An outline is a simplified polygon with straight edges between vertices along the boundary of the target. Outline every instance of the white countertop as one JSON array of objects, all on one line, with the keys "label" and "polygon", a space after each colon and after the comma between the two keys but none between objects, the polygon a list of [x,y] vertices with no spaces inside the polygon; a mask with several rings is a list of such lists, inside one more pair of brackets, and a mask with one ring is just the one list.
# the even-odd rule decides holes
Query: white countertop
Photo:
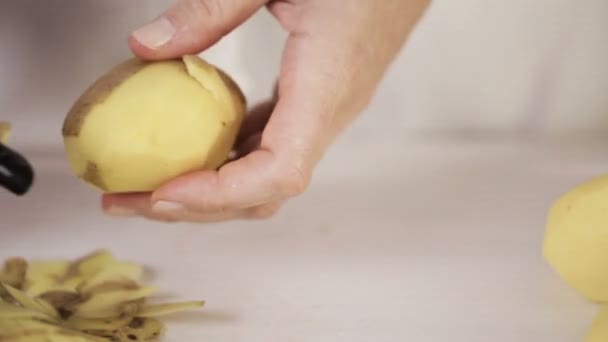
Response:
[{"label": "white countertop", "polygon": [[[434,1],[433,7],[386,78],[368,112],[326,157],[308,193],[289,204],[274,220],[200,226],[156,224],[140,220],[109,218],[99,212],[98,194],[67,173],[62,154],[26,144],[52,145],[59,142],[60,126],[66,111],[83,89],[108,68],[129,55],[125,40],[126,34],[171,4],[168,0],[127,1],[117,0],[45,1],[0,1],[0,118],[15,124],[10,145],[30,156],[39,175],[33,192],[20,199],[0,190],[0,257],[76,257],[98,248],[110,248],[117,256],[148,264],[157,270],[156,284],[184,299],[203,298],[209,303],[200,315],[177,316],[170,325],[167,341],[256,342],[581,342],[596,311],[556,277],[540,256],[545,214],[554,199],[577,183],[608,170],[607,142],[527,142],[479,137],[478,142],[457,137],[397,139],[414,131],[465,128],[479,130],[529,131],[538,134],[588,130],[607,131],[605,91],[608,87],[605,0],[584,2],[545,0],[512,2],[464,1]],[[252,104],[268,95],[274,83],[285,35],[268,12],[264,11],[204,55],[231,73],[244,88]]]},{"label": "white countertop", "polygon": [[200,314],[185,314],[170,320],[167,341],[393,342],[398,341],[526,342],[566,342],[581,341],[596,311],[556,277],[540,256],[546,210],[554,198],[577,183],[608,169],[608,158],[601,143],[516,143],[498,140],[467,141],[458,139],[372,142],[361,140],[355,144],[347,138],[340,141],[323,162],[311,188],[305,195],[291,202],[274,220],[260,222],[237,222],[203,226],[158,224],[136,219],[107,218],[99,212],[97,194],[67,174],[62,158],[31,149],[26,151],[38,169],[38,181],[32,193],[22,199],[0,192],[0,256],[53,257],[75,257],[98,248],[110,248],[117,256],[145,263],[156,270],[155,284],[182,299],[204,298],[209,304]]}]

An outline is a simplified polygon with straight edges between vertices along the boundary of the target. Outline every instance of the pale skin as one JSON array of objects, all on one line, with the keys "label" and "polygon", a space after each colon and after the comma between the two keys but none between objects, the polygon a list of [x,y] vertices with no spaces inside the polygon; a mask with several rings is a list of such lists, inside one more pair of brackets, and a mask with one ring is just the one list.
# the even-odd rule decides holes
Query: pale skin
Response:
[{"label": "pale skin", "polygon": [[216,171],[200,171],[184,175],[167,183],[152,193],[103,195],[103,208],[110,215],[135,215],[161,221],[212,222],[240,219],[260,219],[272,217],[286,201],[306,191],[316,166],[334,140],[367,106],[388,68],[404,44],[427,7],[429,0],[236,0],[181,0],[153,21],[133,33],[129,39],[130,47],[136,55],[149,60],[165,59],[204,51],[241,24],[257,11],[267,8],[289,34],[284,50],[274,98],[254,108],[245,123],[237,146],[239,156]]}]

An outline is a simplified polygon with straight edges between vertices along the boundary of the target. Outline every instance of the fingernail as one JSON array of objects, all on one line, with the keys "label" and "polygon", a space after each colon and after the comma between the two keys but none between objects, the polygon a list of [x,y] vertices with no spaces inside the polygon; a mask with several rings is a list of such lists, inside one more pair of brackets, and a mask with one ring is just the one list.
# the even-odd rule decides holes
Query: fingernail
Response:
[{"label": "fingernail", "polygon": [[124,217],[133,216],[136,214],[135,211],[129,208],[120,207],[116,206],[111,206],[105,210],[106,213],[112,216],[120,216]]},{"label": "fingernail", "polygon": [[160,17],[154,21],[136,30],[132,35],[139,43],[149,48],[154,49],[161,47],[171,40],[177,30],[168,19],[164,17]]},{"label": "fingernail", "polygon": [[159,201],[155,203],[154,204],[152,208],[154,212],[173,212],[180,211],[184,210],[184,206],[178,203],[166,201]]}]

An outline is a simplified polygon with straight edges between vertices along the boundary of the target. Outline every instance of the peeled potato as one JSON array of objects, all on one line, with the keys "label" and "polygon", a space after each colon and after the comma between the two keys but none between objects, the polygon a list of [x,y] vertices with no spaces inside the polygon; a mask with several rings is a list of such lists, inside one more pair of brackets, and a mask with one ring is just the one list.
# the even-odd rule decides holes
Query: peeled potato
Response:
[{"label": "peeled potato", "polygon": [[246,100],[238,85],[225,73],[197,56],[189,55],[177,60],[146,62],[135,58],[118,65],[99,79],[82,94],[66,116],[63,127],[64,146],[71,171],[86,182],[105,192],[131,192],[152,191],[170,179],[194,170],[216,169],[225,162],[233,146],[246,109]]},{"label": "peeled potato", "polygon": [[608,341],[608,305],[601,308],[590,329],[586,337],[585,342],[604,342]]},{"label": "peeled potato", "polygon": [[546,259],[556,272],[571,286],[588,299],[597,302],[608,302],[608,175],[603,175],[577,186],[557,200],[553,205],[549,212],[547,221],[543,252]]}]

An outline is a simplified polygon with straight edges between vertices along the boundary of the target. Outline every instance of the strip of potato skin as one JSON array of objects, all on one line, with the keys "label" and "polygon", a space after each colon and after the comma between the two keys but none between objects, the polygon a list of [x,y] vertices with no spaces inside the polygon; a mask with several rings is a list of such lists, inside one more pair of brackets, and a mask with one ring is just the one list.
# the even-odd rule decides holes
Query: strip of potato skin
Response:
[{"label": "strip of potato skin", "polygon": [[[48,320],[39,306],[31,309],[34,314],[23,316],[20,312],[24,309],[12,300],[18,298],[13,295],[10,301],[0,303],[3,311],[0,320],[0,342],[33,341],[96,341],[103,342],[110,338],[114,341],[154,341],[159,339],[165,330],[164,322],[154,318],[204,306],[204,301],[193,301],[155,304],[145,304],[147,296],[134,302],[130,301],[120,304],[120,310],[114,315],[105,319],[89,319],[79,316],[72,308],[60,321]],[[57,280],[69,281],[64,276],[69,273],[73,277],[82,277],[78,284],[85,284],[103,273],[110,274],[112,269],[117,270],[117,265],[132,264],[144,269],[144,266],[116,259],[108,250],[97,250],[73,261],[67,260],[53,261],[37,261],[44,264],[51,269],[47,272],[39,269],[37,273],[41,279],[48,276],[54,276]],[[130,276],[118,272],[114,274],[115,279],[105,279],[109,283],[102,284],[94,289],[98,294],[92,294],[76,293],[82,299],[91,300],[90,295],[101,295],[123,287],[115,287],[119,283],[126,285],[125,289],[141,287],[141,285],[124,280]],[[7,260],[22,260],[27,265],[34,265],[36,261],[30,261],[23,258],[12,258]],[[13,270],[16,266],[10,266],[0,271],[0,275],[8,269]],[[56,262],[67,265],[64,267],[55,267]],[[131,309],[125,309],[130,304],[137,304]],[[10,316],[11,308],[15,310],[15,316]],[[53,304],[54,309],[61,310]]]}]

